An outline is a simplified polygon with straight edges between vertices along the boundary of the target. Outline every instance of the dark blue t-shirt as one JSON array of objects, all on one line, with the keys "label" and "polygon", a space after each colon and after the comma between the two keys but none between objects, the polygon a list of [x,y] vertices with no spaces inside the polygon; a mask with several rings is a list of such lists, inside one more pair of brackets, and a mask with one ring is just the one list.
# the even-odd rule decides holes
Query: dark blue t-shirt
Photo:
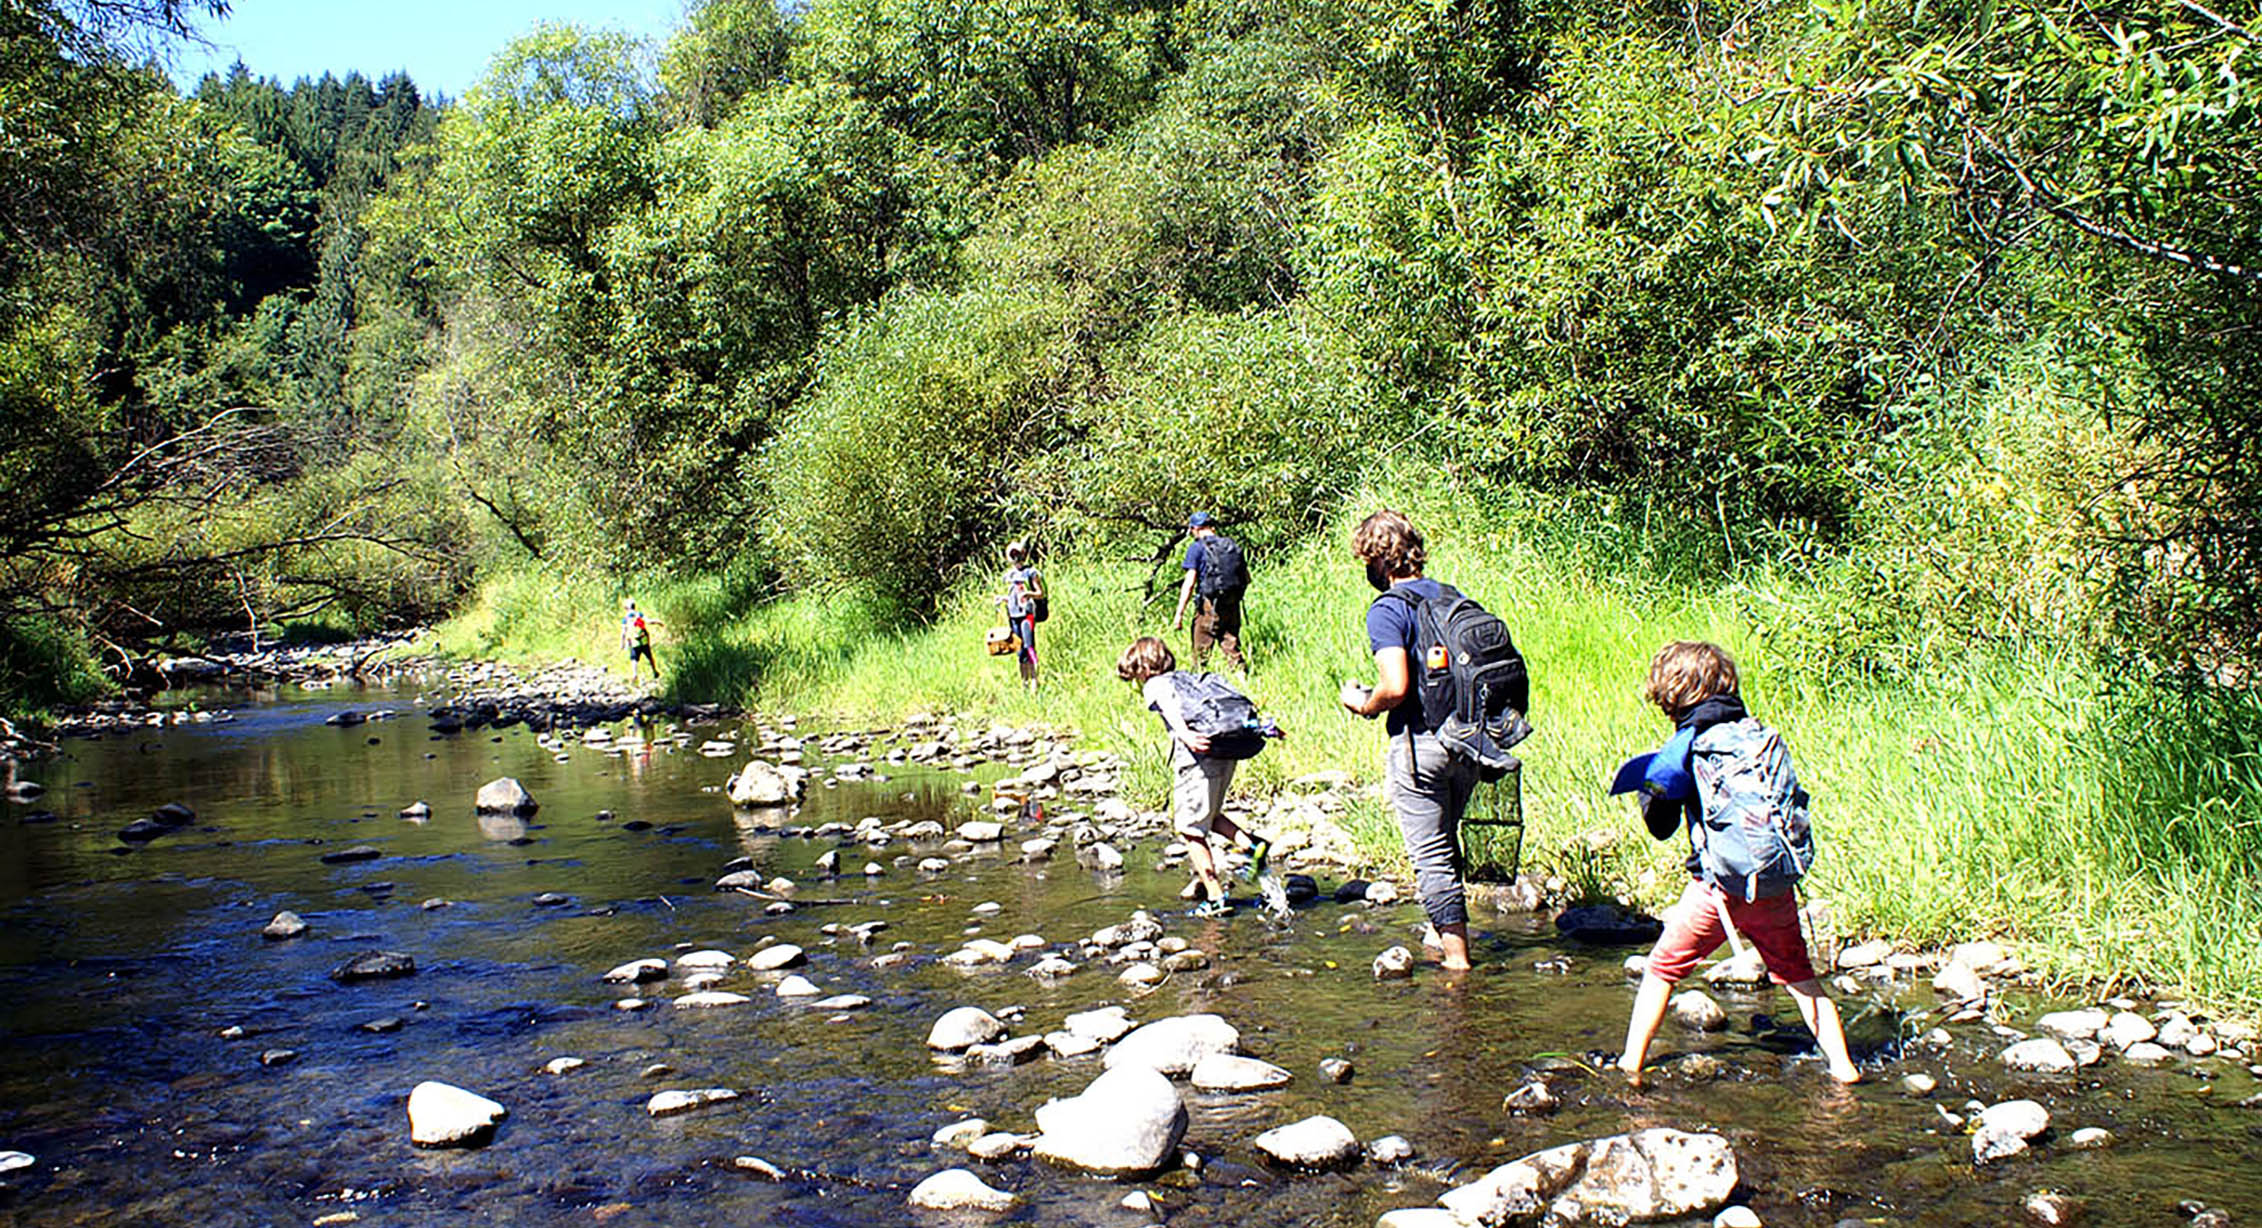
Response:
[{"label": "dark blue t-shirt", "polygon": [[1182,569],[1199,575],[1205,559],[1204,538],[1198,536],[1191,539],[1183,558]]},{"label": "dark blue t-shirt", "polygon": [[[1369,607],[1366,616],[1366,628],[1371,651],[1378,653],[1389,647],[1404,648],[1407,657],[1409,690],[1405,699],[1388,713],[1386,728],[1389,735],[1396,736],[1411,727],[1420,733],[1429,731],[1417,690],[1422,666],[1416,647],[1417,621],[1414,609],[1399,599],[1378,597]],[[1417,578],[1393,586],[1418,600],[1426,600],[1440,595],[1441,583],[1427,578]]]}]

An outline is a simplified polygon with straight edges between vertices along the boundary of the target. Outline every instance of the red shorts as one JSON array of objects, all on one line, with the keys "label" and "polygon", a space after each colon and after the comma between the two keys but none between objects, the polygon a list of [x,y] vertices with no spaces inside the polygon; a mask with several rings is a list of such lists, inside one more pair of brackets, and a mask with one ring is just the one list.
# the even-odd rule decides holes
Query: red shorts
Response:
[{"label": "red shorts", "polygon": [[1711,954],[1727,939],[1719,911],[1722,903],[1737,932],[1759,952],[1770,977],[1776,984],[1792,984],[1816,978],[1801,929],[1796,893],[1788,890],[1774,897],[1748,902],[1735,899],[1700,881],[1692,881],[1679,902],[1668,910],[1665,929],[1649,957],[1647,971],[1670,984],[1683,980],[1700,960]]}]

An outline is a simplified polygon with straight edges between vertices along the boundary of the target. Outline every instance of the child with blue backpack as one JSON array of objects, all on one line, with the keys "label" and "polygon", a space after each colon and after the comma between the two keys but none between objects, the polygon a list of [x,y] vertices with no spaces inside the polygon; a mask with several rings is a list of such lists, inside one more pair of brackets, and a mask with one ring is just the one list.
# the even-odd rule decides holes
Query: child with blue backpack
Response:
[{"label": "child with blue backpack", "polygon": [[1231,912],[1220,867],[1222,851],[1212,846],[1213,837],[1222,836],[1228,849],[1241,837],[1249,840],[1248,878],[1263,875],[1271,843],[1244,829],[1223,814],[1223,803],[1239,761],[1257,754],[1267,738],[1285,736],[1275,723],[1258,715],[1254,704],[1216,674],[1178,672],[1174,654],[1159,638],[1141,636],[1125,649],[1117,664],[1118,676],[1139,686],[1148,705],[1162,720],[1171,739],[1170,759],[1174,770],[1173,821],[1176,832],[1184,839],[1194,877],[1183,897],[1196,900],[1195,916],[1224,916]]},{"label": "child with blue backpack", "polygon": [[1810,962],[1794,887],[1814,856],[1805,793],[1799,786],[1779,734],[1750,716],[1740,700],[1738,671],[1728,652],[1713,643],[1681,641],[1665,645],[1651,662],[1643,692],[1676,726],[1663,748],[1622,767],[1612,792],[1639,790],[1647,828],[1660,840],[1684,826],[1692,844],[1691,881],[1650,954],[1632,1012],[1619,1067],[1635,1085],[1675,985],[1730,937],[1731,926],[1757,949],[1771,980],[1787,989],[1822,1052],[1830,1077],[1842,1083],[1857,1082],[1861,1074],[1850,1058],[1840,1016]]}]

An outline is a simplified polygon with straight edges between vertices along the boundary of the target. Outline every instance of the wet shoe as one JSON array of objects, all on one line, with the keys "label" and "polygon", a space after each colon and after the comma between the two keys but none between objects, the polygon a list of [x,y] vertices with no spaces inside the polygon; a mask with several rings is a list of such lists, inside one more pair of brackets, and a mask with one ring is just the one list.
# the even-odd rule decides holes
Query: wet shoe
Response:
[{"label": "wet shoe", "polygon": [[1214,918],[1230,916],[1234,910],[1230,904],[1222,900],[1207,900],[1192,909],[1192,915],[1197,918]]},{"label": "wet shoe", "polygon": [[1249,852],[1249,858],[1243,872],[1245,878],[1252,881],[1262,877],[1266,870],[1272,845],[1270,840],[1261,839],[1253,839]]}]

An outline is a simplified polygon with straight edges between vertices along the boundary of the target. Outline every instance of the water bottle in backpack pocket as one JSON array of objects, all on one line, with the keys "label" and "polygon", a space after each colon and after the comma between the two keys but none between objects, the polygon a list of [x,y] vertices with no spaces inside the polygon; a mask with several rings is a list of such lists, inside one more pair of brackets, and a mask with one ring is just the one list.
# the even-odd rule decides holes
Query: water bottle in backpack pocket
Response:
[{"label": "water bottle in backpack pocket", "polygon": [[1415,617],[1416,638],[1412,681],[1425,723],[1456,755],[1476,762],[1483,780],[1494,781],[1521,766],[1507,751],[1533,732],[1528,719],[1530,688],[1527,665],[1503,621],[1450,586],[1440,584],[1437,596],[1424,598],[1402,588],[1390,588],[1375,600],[1395,599],[1407,605]]},{"label": "water bottle in backpack pocket", "polygon": [[1691,745],[1690,768],[1697,786],[1703,842],[1698,854],[1701,876],[1732,897],[1748,901],[1778,895],[1793,888],[1811,866],[1815,854],[1807,793],[1800,787],[1780,734],[1751,717],[1714,725],[1698,734]]}]

